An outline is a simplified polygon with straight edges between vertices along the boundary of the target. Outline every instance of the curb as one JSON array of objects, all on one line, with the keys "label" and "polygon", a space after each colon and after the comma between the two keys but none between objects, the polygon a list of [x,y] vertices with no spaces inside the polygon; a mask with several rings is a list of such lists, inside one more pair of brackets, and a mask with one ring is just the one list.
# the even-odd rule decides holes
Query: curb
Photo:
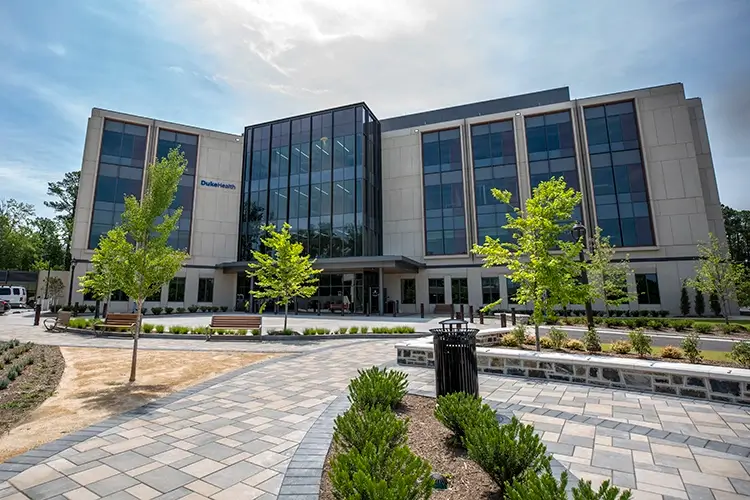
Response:
[{"label": "curb", "polygon": [[[213,335],[209,338],[204,334],[173,334],[167,333],[159,334],[149,333],[139,334],[140,339],[201,340],[215,342],[231,341],[248,342],[310,342],[330,340],[380,340],[401,338],[406,339],[417,339],[432,335],[428,333],[421,333],[417,332],[406,334],[340,334],[318,335]],[[98,338],[108,338],[133,339],[133,335],[126,333],[109,332],[97,335],[91,330],[68,328],[66,332],[81,335]]]}]

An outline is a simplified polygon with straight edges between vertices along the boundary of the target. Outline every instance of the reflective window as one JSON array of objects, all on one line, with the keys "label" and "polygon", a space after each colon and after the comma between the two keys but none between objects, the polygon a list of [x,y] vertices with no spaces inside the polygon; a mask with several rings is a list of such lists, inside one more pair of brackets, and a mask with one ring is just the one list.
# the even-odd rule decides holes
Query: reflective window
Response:
[{"label": "reflective window", "polygon": [[190,236],[193,202],[195,187],[195,179],[198,148],[198,136],[167,130],[159,130],[159,136],[157,146],[157,160],[165,158],[172,149],[177,148],[182,152],[187,162],[186,168],[179,184],[175,198],[168,212],[172,213],[179,207],[183,208],[182,216],[178,224],[178,230],[170,235],[168,242],[173,248],[189,250]]},{"label": "reflective window", "polygon": [[428,278],[428,282],[429,304],[441,304],[445,303],[444,278]]},{"label": "reflective window", "polygon": [[186,281],[184,277],[175,277],[169,282],[168,297],[168,301],[173,302],[183,302],[185,293],[185,281]]},{"label": "reflective window", "polygon": [[506,284],[508,296],[508,304],[518,304],[516,299],[516,295],[520,286],[510,278],[506,277]]},{"label": "reflective window", "polygon": [[500,277],[483,277],[481,282],[482,284],[482,303],[485,305],[493,303],[497,301],[500,297]]},{"label": "reflective window", "polygon": [[660,304],[660,294],[659,290],[658,277],[656,273],[635,274],[638,302],[640,304],[651,304],[656,305]]},{"label": "reflective window", "polygon": [[638,136],[634,106],[632,101],[586,108],[584,113],[586,122],[588,145],[598,224],[602,229],[603,236],[609,236],[612,244],[616,246],[652,246],[654,241],[647,189]]},{"label": "reflective window", "polygon": [[511,203],[518,207],[518,179],[517,175],[515,141],[512,120],[471,126],[472,142],[472,151],[475,185],[475,193],[478,240],[482,244],[487,236],[507,242],[512,239],[510,232],[502,227],[507,224],[506,214],[512,211],[512,207],[495,199],[490,191],[494,188],[508,191],[512,194]]},{"label": "reflective window", "polygon": [[[568,187],[580,192],[580,183],[576,164],[574,135],[570,112],[564,111],[537,116],[527,117],[525,121],[530,178],[532,190],[542,182],[555,178],[563,177]],[[574,208],[573,219],[578,221],[582,220],[581,206]]]},{"label": "reflective window", "polygon": [[124,198],[131,195],[140,198],[145,161],[148,127],[106,119],[102,135],[94,203],[89,241],[89,249],[96,248],[101,237],[120,222],[121,216],[124,211]]},{"label": "reflective window", "polygon": [[401,279],[401,304],[416,304],[416,279]]},{"label": "reflective window", "polygon": [[198,295],[197,302],[213,302],[213,296],[214,278],[199,278],[198,285]]},{"label": "reflective window", "polygon": [[466,238],[460,132],[458,128],[422,134],[423,155],[426,247],[426,255],[446,255],[467,253]]},{"label": "reflective window", "polygon": [[468,304],[468,289],[467,278],[451,278],[451,286],[452,304]]}]

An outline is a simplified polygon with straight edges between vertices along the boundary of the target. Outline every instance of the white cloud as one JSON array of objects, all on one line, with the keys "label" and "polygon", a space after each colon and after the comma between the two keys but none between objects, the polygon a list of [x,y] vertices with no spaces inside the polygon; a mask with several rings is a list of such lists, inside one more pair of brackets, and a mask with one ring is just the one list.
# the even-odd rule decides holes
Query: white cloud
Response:
[{"label": "white cloud", "polygon": [[56,55],[61,57],[66,55],[67,51],[65,47],[61,44],[57,43],[52,43],[47,45],[47,47],[50,51]]}]

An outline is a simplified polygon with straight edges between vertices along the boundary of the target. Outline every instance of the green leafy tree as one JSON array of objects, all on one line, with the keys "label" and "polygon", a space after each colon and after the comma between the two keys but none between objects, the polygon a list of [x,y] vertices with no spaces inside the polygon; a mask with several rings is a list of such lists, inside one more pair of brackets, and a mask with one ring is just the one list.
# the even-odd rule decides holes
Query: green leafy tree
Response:
[{"label": "green leafy tree", "polygon": [[[722,306],[718,294],[712,291],[709,296],[709,305],[715,317],[721,316],[722,312]],[[727,322],[728,325],[728,319]]]},{"label": "green leafy tree", "polygon": [[750,268],[746,267],[742,271],[742,276],[739,281],[737,288],[737,298],[738,304],[742,307],[750,307]]},{"label": "green leafy tree", "polygon": [[609,237],[602,236],[600,227],[596,227],[594,236],[591,240],[592,247],[588,254],[588,274],[592,302],[598,300],[603,302],[607,311],[612,307],[628,303],[637,298],[636,294],[628,291],[627,282],[628,276],[633,274],[627,254],[619,261],[614,260],[616,249],[611,245]]},{"label": "green leafy tree", "polygon": [[76,203],[80,178],[80,171],[66,172],[62,180],[48,183],[47,195],[54,198],[43,202],[45,206],[53,209],[56,213],[55,219],[58,224],[64,245],[65,259],[63,265],[66,270],[69,267],[71,258],[70,252]]},{"label": "green leafy tree", "polygon": [[[310,255],[303,255],[304,248],[301,243],[293,241],[290,232],[291,226],[285,222],[280,232],[273,225],[263,226],[267,237],[261,238],[262,243],[270,253],[264,253],[260,251],[252,251],[254,261],[248,264],[247,276],[254,278],[257,289],[250,292],[254,297],[269,299],[284,307],[284,330],[287,329],[289,303],[296,298],[308,298],[315,294],[317,289],[318,275],[322,270],[313,268],[314,260],[310,260]],[[265,301],[260,310],[262,314],[266,305]]]},{"label": "green leafy tree", "polygon": [[54,303],[61,296],[65,288],[64,284],[60,278],[55,276],[50,276],[49,278],[45,278],[43,286],[45,297],[51,299]]},{"label": "green leafy tree", "polygon": [[[581,201],[581,194],[567,187],[563,179],[554,178],[539,184],[534,188],[532,197],[527,201],[525,209],[513,208],[513,212],[506,215],[508,223],[503,227],[514,235],[515,242],[502,242],[488,236],[483,244],[474,246],[471,252],[484,257],[483,267],[506,266],[510,272],[509,278],[520,286],[515,297],[519,303],[533,303],[533,315],[536,339],[536,349],[540,350],[539,326],[546,316],[553,314],[554,307],[574,303],[582,303],[589,292],[587,288],[579,284],[577,280],[583,266],[577,260],[583,245],[582,241],[573,242],[563,241],[563,236],[570,233],[573,210]],[[503,203],[510,204],[511,192],[492,189],[493,196]],[[499,300],[484,307],[486,312],[499,304]]]},{"label": "green leafy tree", "polygon": [[700,290],[695,290],[695,305],[694,305],[696,316],[702,317],[705,312],[705,298],[703,294]]},{"label": "green leafy tree", "polygon": [[696,269],[696,278],[687,281],[689,285],[709,295],[711,308],[717,316],[723,312],[725,323],[729,323],[730,303],[737,300],[737,290],[744,276],[744,266],[732,261],[727,246],[719,241],[715,235],[709,233],[709,242],[698,244],[698,252],[701,259]]},{"label": "green leafy tree", "polygon": [[[101,239],[97,248],[92,257],[92,269],[79,278],[80,287],[79,292],[92,295],[94,299],[104,301],[108,308],[113,292],[121,287],[120,279],[126,275],[125,257],[130,248],[124,244],[121,235],[113,233],[110,238],[109,232],[107,237]],[[121,231],[120,227],[109,231]]]},{"label": "green leafy tree", "polygon": [[32,205],[12,199],[0,200],[0,269],[30,270],[39,258],[38,243],[35,234],[34,217],[35,213]]},{"label": "green leafy tree", "polygon": [[66,269],[66,250],[63,245],[60,230],[57,223],[51,219],[38,217],[33,221],[33,240],[37,256],[45,261],[51,269],[61,270]]},{"label": "green leafy tree", "polygon": [[683,316],[689,315],[691,309],[691,305],[689,295],[686,287],[684,281],[681,290],[680,309]]},{"label": "green leafy tree", "polygon": [[733,261],[740,263],[750,260],[750,210],[736,210],[723,204],[722,209],[727,239],[727,243],[729,252]]},{"label": "green leafy tree", "polygon": [[169,236],[176,230],[182,211],[181,207],[173,211],[169,210],[177,192],[178,184],[187,164],[183,154],[174,148],[166,157],[148,166],[145,192],[140,202],[133,195],[125,197],[125,209],[120,226],[108,232],[95,251],[95,255],[111,245],[107,251],[117,256],[117,260],[112,266],[113,278],[119,289],[136,302],[137,319],[135,328],[130,378],[131,382],[135,381],[136,375],[138,340],[141,328],[143,303],[175,275],[188,255],[184,251],[173,249],[168,242]]}]

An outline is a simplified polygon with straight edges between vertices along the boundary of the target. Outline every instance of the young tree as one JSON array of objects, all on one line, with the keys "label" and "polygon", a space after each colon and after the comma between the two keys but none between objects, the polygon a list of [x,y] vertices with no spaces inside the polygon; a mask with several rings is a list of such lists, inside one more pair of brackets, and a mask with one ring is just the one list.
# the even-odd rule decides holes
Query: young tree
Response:
[{"label": "young tree", "polygon": [[126,273],[124,257],[131,248],[122,244],[123,238],[118,234],[113,233],[113,231],[121,231],[121,227],[110,230],[105,238],[101,239],[97,248],[92,257],[92,270],[79,277],[80,293],[90,294],[97,300],[104,301],[108,309],[113,292],[121,287],[120,280]]},{"label": "young tree", "polygon": [[588,254],[589,263],[587,267],[592,302],[600,299],[608,312],[610,307],[628,303],[637,298],[635,293],[628,292],[627,277],[633,273],[629,263],[629,256],[625,255],[621,261],[614,261],[616,250],[610,243],[609,237],[602,236],[600,227],[596,227],[594,236],[591,240],[592,247]]},{"label": "young tree", "polygon": [[45,298],[49,298],[54,302],[61,296],[64,291],[65,287],[62,281],[59,277],[52,276],[44,279],[44,288],[46,296]]},{"label": "young tree", "polygon": [[[284,307],[284,330],[287,330],[288,310],[288,305],[295,297],[308,298],[315,294],[318,280],[317,276],[322,270],[312,268],[314,260],[310,261],[310,255],[302,255],[304,249],[302,244],[293,241],[290,232],[291,226],[285,222],[280,232],[272,225],[264,226],[263,229],[267,236],[261,239],[263,245],[269,250],[270,255],[257,250],[252,252],[254,261],[248,264],[249,268],[246,272],[249,277],[254,277],[256,289],[250,292],[254,297],[269,299]],[[266,306],[265,301],[260,309],[261,314]]]},{"label": "young tree", "polygon": [[136,302],[137,319],[135,328],[130,378],[131,382],[135,381],[136,373],[138,340],[141,327],[143,302],[164,284],[173,278],[188,255],[184,251],[173,249],[168,242],[169,235],[177,229],[177,225],[182,212],[181,206],[169,215],[168,211],[176,195],[178,184],[187,164],[183,154],[175,148],[169,152],[168,156],[148,166],[145,192],[140,202],[133,195],[125,197],[125,211],[122,216],[122,224],[108,233],[100,242],[94,253],[101,252],[103,246],[112,245],[112,252],[119,257],[113,268],[114,276],[119,289]]},{"label": "young tree", "polygon": [[732,261],[726,245],[721,243],[715,235],[709,233],[709,243],[698,244],[698,252],[701,258],[700,262],[696,270],[696,278],[688,280],[688,284],[710,296],[710,306],[717,316],[723,311],[725,322],[729,324],[729,315],[730,303],[737,300],[737,290],[744,273],[743,266]]},{"label": "young tree", "polygon": [[[506,266],[510,272],[509,278],[519,286],[516,298],[519,303],[533,303],[533,316],[535,328],[537,350],[540,350],[539,327],[545,317],[553,312],[554,307],[574,303],[582,303],[590,291],[576,281],[582,270],[582,264],[577,261],[583,246],[583,241],[571,242],[562,240],[563,235],[568,234],[572,227],[571,220],[574,208],[581,202],[581,194],[566,186],[563,178],[542,182],[536,187],[524,210],[513,207],[513,212],[506,215],[508,223],[504,227],[514,235],[515,242],[501,242],[488,236],[483,244],[474,246],[471,252],[484,257],[483,267]],[[501,202],[510,204],[511,192],[492,189],[493,196]],[[489,310],[499,304],[499,300],[483,308]]]},{"label": "young tree", "polygon": [[681,292],[680,309],[683,316],[687,316],[690,313],[691,307],[690,299],[687,290],[686,285],[683,281],[683,287],[682,285]]},{"label": "young tree", "polygon": [[696,316],[702,317],[705,312],[705,299],[703,293],[699,290],[695,290],[695,305],[694,305]]},{"label": "young tree", "polygon": [[63,237],[65,254],[64,267],[66,270],[70,265],[70,248],[78,189],[80,178],[80,171],[66,172],[62,180],[48,183],[47,194],[55,199],[44,201],[45,206],[53,209],[58,214],[54,217],[58,223],[60,231]]}]

